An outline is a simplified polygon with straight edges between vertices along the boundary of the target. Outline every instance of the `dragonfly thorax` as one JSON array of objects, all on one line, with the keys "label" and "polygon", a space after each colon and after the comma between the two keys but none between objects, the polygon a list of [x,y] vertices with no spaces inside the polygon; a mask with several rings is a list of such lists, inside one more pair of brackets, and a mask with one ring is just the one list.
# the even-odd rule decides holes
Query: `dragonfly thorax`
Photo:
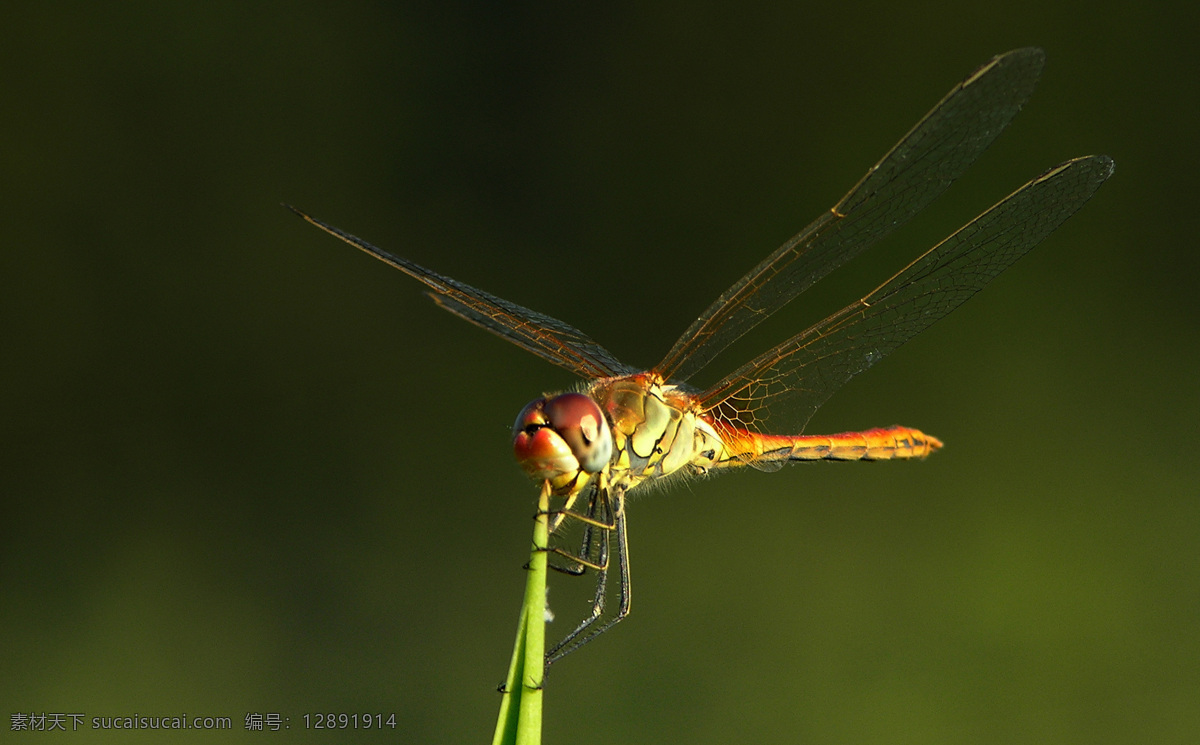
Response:
[{"label": "dragonfly thorax", "polygon": [[596,382],[591,391],[592,397],[601,402],[613,429],[614,448],[612,470],[612,479],[631,488],[642,482],[683,472],[702,474],[724,461],[726,454],[722,439],[702,415],[695,398],[677,386],[666,384],[655,373],[643,373]]}]

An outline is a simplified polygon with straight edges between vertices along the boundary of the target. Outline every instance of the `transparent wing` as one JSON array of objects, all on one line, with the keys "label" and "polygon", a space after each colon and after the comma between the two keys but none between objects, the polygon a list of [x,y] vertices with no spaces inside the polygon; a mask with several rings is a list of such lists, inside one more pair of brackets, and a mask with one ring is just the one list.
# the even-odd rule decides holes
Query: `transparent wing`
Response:
[{"label": "transparent wing", "polygon": [[515,344],[557,365],[588,379],[620,375],[635,372],[634,368],[622,364],[608,351],[585,334],[564,322],[494,296],[466,284],[424,268],[412,262],[384,251],[367,242],[316,219],[289,205],[285,205],[303,219],[336,237],[410,275],[431,288],[430,297],[442,308]]},{"label": "transparent wing", "polygon": [[726,347],[834,269],[847,262],[920,211],[957,179],[1005,128],[1031,94],[1044,63],[1044,53],[1038,48],[1025,48],[999,55],[956,86],[831,209],[778,249],[726,291],[685,331],[655,370],[668,380],[684,381],[706,365]]},{"label": "transparent wing", "polygon": [[712,415],[739,426],[760,430],[768,416],[789,427],[789,434],[801,431],[818,407],[849,380],[962,304],[1056,229],[1094,194],[1113,171],[1113,162],[1105,156],[1089,156],[1060,164],[1027,184],[911,263],[872,293],[744,365],[700,396],[703,405]]}]

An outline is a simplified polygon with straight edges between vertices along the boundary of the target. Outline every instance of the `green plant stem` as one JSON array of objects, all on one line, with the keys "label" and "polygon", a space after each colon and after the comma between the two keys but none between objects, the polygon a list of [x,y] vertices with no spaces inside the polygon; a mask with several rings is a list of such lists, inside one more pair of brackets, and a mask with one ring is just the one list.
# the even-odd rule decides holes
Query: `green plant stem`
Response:
[{"label": "green plant stem", "polygon": [[541,741],[545,632],[546,586],[548,534],[548,516],[550,491],[548,482],[541,491],[535,524],[524,599],[519,619],[516,641],[503,692],[503,698],[492,745],[539,745]]}]

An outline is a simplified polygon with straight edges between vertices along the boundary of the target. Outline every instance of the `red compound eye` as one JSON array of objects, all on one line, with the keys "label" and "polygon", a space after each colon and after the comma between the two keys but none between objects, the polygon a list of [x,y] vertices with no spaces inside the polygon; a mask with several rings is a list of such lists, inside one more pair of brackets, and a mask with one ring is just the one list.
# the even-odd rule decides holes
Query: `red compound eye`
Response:
[{"label": "red compound eye", "polygon": [[518,416],[514,426],[514,452],[521,466],[534,478],[552,478],[560,474],[581,470],[590,473],[598,473],[608,464],[612,453],[612,439],[607,423],[601,410],[589,396],[578,393],[566,393],[547,399],[538,399],[526,406]]}]

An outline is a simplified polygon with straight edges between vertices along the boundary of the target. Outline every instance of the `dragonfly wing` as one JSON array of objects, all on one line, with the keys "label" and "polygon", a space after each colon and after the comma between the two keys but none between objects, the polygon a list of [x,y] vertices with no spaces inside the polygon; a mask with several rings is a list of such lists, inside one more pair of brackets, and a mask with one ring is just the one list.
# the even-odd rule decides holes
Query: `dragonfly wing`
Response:
[{"label": "dragonfly wing", "polygon": [[419,280],[431,289],[430,296],[438,305],[454,314],[511,342],[557,365],[588,379],[626,374],[635,370],[620,362],[608,351],[581,331],[559,320],[489,294],[466,284],[424,268],[408,260],[386,252],[361,239],[288,206],[291,210],[311,224]]},{"label": "dragonfly wing", "polygon": [[1044,52],[1036,48],[1026,48],[999,55],[956,86],[831,209],[761,262],[725,292],[682,335],[655,370],[666,379],[684,381],[708,363],[727,346],[833,270],[847,262],[927,206],[977,159],[1014,117],[1031,94],[1044,63]]},{"label": "dragonfly wing", "polygon": [[452,296],[430,292],[430,297],[442,308],[480,327],[490,331],[543,358],[588,379],[625,375],[637,372],[637,368],[621,363],[606,349],[579,330],[562,321],[474,289],[480,302],[468,303]]},{"label": "dragonfly wing", "polygon": [[700,396],[703,405],[712,415],[743,427],[759,429],[767,417],[786,417],[787,426],[801,431],[817,408],[852,377],[861,372],[962,304],[1056,229],[1094,194],[1113,171],[1113,162],[1105,156],[1087,156],[1057,166],[1028,183],[910,264],[867,296],[744,365]]}]

